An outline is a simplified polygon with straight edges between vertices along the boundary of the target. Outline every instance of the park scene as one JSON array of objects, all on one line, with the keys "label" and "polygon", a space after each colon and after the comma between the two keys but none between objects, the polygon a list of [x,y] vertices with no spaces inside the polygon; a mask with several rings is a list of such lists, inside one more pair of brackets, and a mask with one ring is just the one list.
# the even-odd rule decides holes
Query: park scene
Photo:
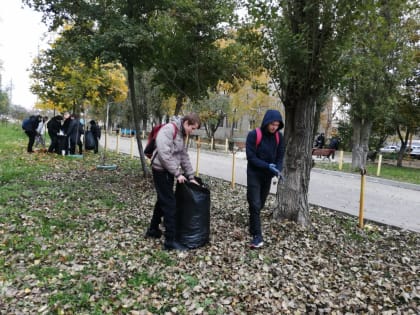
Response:
[{"label": "park scene", "polygon": [[[32,105],[14,102],[14,84],[2,80],[3,62],[0,54],[0,314],[420,314],[420,130],[419,5],[414,1],[269,1],[265,0],[149,1],[112,1],[21,0],[22,6],[42,15],[42,21],[48,28],[49,47],[39,50],[28,71],[31,81],[30,90],[38,99]],[[189,189],[204,194],[206,201],[196,197],[179,197]],[[256,181],[263,186],[259,202],[255,204]],[[269,140],[275,161],[266,156]],[[188,233],[203,237],[198,246]]]}]

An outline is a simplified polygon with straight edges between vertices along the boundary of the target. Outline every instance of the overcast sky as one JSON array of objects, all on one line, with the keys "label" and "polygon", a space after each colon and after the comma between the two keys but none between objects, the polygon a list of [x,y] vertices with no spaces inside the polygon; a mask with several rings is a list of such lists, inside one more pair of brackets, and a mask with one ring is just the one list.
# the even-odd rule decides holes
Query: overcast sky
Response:
[{"label": "overcast sky", "polygon": [[12,84],[12,104],[21,105],[28,109],[32,109],[36,101],[36,97],[30,91],[30,87],[29,70],[31,66],[33,58],[37,56],[38,49],[46,47],[46,40],[43,39],[47,29],[41,21],[41,14],[26,8],[22,9],[21,0],[0,0],[0,59],[3,65],[2,73],[2,88],[3,90]]}]

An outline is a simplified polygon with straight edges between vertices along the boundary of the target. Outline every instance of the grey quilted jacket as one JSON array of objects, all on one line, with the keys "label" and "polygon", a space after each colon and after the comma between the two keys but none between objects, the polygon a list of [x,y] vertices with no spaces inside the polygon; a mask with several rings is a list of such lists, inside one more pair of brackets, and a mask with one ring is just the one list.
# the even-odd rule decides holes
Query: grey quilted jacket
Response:
[{"label": "grey quilted jacket", "polygon": [[[194,172],[187,152],[185,147],[183,131],[182,130],[181,117],[173,117],[170,123],[165,125],[160,129],[156,138],[156,148],[153,156],[157,155],[153,160],[152,168],[156,170],[166,170],[176,177],[182,174],[191,180],[194,176]],[[177,127],[176,138],[174,139],[175,128],[173,122]]]}]

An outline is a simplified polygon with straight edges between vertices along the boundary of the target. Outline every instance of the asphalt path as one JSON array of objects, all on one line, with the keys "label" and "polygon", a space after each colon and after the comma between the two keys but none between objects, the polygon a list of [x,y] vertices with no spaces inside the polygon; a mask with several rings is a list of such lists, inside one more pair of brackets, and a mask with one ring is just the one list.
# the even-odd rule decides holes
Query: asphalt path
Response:
[{"label": "asphalt path", "polygon": [[[390,225],[413,231],[420,232],[420,185],[411,184],[382,179],[377,177],[366,176],[364,217],[369,220],[384,224]],[[359,213],[360,199],[361,175],[312,168],[308,198],[310,204],[316,205],[357,216]],[[232,171],[233,159],[235,162],[235,184],[246,185],[246,166],[247,162],[243,152],[235,153],[235,160],[232,154],[224,152],[222,148],[215,152],[200,150],[199,154],[198,173],[232,181]],[[118,143],[118,152],[130,155],[131,142],[129,138],[120,137]],[[196,170],[198,152],[191,147],[189,153],[192,165]],[[117,150],[116,136],[108,136],[108,148],[113,151]],[[137,145],[134,140],[133,156],[139,156]],[[270,193],[276,193],[277,185],[273,183]],[[100,145],[104,146],[104,137],[102,137]]]}]

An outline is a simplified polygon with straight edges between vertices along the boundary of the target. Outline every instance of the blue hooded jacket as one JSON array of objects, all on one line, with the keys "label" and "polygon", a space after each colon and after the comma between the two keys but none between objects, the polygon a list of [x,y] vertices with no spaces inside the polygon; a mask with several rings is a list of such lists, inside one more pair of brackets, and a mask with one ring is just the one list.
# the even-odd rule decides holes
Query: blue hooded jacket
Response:
[{"label": "blue hooded jacket", "polygon": [[[269,169],[269,164],[273,163],[276,164],[278,170],[281,171],[282,169],[284,153],[285,148],[283,135],[279,131],[284,125],[282,117],[279,111],[275,110],[268,110],[265,114],[260,128],[262,132],[262,138],[258,148],[256,144],[257,134],[255,129],[249,132],[246,141],[246,154],[248,162],[247,168],[247,172],[255,172],[269,176],[270,179],[273,175]],[[280,122],[279,129],[275,132],[279,132],[280,143],[277,145],[275,134],[268,131],[267,126],[271,123],[276,121]]]}]

